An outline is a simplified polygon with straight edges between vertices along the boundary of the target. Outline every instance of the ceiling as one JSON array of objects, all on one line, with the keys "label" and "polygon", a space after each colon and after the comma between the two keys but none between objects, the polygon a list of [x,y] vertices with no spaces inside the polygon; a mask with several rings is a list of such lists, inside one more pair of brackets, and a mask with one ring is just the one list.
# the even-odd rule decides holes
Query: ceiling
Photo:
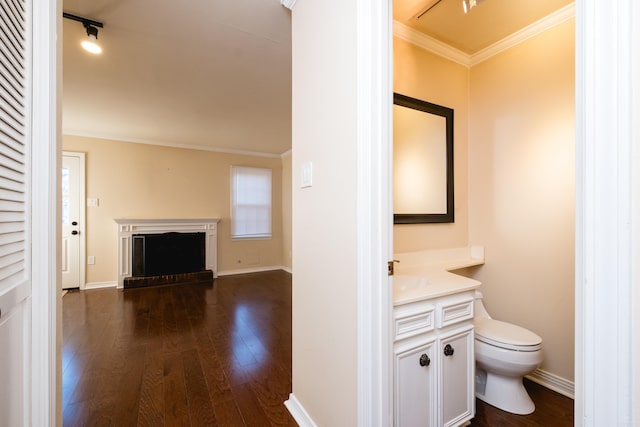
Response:
[{"label": "ceiling", "polygon": [[478,0],[477,6],[473,8],[465,15],[461,0],[394,0],[393,12],[394,20],[440,41],[469,55],[473,55],[525,27],[545,17],[567,5],[573,3],[573,0]]},{"label": "ceiling", "polygon": [[254,152],[279,155],[291,148],[291,36],[290,13],[278,0],[201,0],[177,1],[137,0],[63,0],[63,11],[105,23],[97,39],[104,51],[101,55],[90,55],[80,47],[80,41],[87,38],[82,23],[63,18],[63,133],[130,141],[228,151]]},{"label": "ceiling", "polygon": [[[80,41],[86,38],[86,32],[79,22],[63,19],[63,133],[119,140],[211,150],[279,155],[291,149],[291,13],[278,0],[191,0],[187,2],[147,0],[63,0],[63,11],[105,23],[97,36],[104,53],[96,56],[86,53],[80,46]],[[394,0],[393,12],[394,20],[443,42],[467,54],[473,54],[572,2],[568,0],[483,0],[465,16],[460,0]],[[420,18],[415,18],[435,1],[436,5]]]}]

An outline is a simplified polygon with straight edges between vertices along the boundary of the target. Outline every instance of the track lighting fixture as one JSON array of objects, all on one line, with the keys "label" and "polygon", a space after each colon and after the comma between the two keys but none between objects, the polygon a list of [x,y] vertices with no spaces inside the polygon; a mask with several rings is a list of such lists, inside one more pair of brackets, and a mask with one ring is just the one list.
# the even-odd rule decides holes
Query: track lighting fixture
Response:
[{"label": "track lighting fixture", "polygon": [[102,48],[97,44],[98,28],[103,28],[103,23],[85,18],[79,16],[64,12],[63,14],[63,18],[74,20],[78,22],[81,22],[87,33],[88,39],[81,42],[82,47],[87,51],[93,54],[99,54],[102,52]]},{"label": "track lighting fixture", "polygon": [[429,0],[424,6],[422,10],[416,17],[416,19],[420,19],[428,12],[434,7],[442,1],[443,0]]},{"label": "track lighting fixture", "polygon": [[462,0],[463,8],[465,14],[469,12],[473,7],[478,6],[476,5],[480,3],[484,0]]}]

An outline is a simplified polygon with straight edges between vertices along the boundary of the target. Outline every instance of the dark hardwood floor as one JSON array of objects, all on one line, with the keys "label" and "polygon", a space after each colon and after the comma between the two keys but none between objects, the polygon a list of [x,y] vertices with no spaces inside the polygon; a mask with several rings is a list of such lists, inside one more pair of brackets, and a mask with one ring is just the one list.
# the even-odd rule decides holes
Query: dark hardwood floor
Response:
[{"label": "dark hardwood floor", "polygon": [[534,413],[527,415],[517,415],[504,412],[476,399],[476,414],[471,423],[471,427],[572,427],[574,424],[574,417],[573,400],[526,379],[524,381],[525,387],[536,406]]},{"label": "dark hardwood floor", "polygon": [[[220,277],[211,284],[191,284],[121,290],[109,289],[67,293],[63,299],[63,426],[297,426],[283,404],[291,390],[291,275],[281,271],[261,273]],[[507,414],[479,401],[472,427],[543,427],[573,426],[573,401],[527,380],[526,385],[538,408],[532,415],[522,416]]]},{"label": "dark hardwood floor", "polygon": [[296,426],[283,404],[291,391],[291,276],[282,270],[262,273],[222,277],[209,284],[190,284],[125,290],[110,289],[70,292],[63,297],[63,413],[64,426]]}]

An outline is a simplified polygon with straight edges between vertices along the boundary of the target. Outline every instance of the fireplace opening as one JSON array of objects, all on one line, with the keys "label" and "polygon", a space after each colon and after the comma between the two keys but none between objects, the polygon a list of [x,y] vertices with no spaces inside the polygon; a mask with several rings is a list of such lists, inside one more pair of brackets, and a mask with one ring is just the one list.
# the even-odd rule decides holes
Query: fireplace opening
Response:
[{"label": "fireplace opening", "polygon": [[205,233],[201,232],[189,233],[168,232],[157,234],[132,234],[132,277],[138,277],[161,276],[200,272],[205,270]]}]

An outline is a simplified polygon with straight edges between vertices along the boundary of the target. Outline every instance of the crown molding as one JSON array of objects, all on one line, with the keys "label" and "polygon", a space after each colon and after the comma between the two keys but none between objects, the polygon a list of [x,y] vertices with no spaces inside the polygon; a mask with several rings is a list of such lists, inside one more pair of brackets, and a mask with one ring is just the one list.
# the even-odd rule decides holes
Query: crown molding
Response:
[{"label": "crown molding", "polygon": [[297,1],[298,0],[281,0],[281,5],[282,5],[290,10],[293,10]]},{"label": "crown molding", "polygon": [[281,154],[277,154],[242,150],[213,147],[198,145],[183,144],[163,141],[156,141],[131,138],[126,138],[104,134],[79,131],[68,129],[64,129],[62,133],[64,135],[107,140],[130,143],[176,148],[185,149],[241,155],[258,157],[275,158],[281,158]]},{"label": "crown molding", "polygon": [[519,44],[544,32],[566,21],[575,17],[575,2],[560,9],[524,28],[481,50],[471,56],[470,66],[476,65],[506,50]]},{"label": "crown molding", "polygon": [[417,31],[398,21],[394,20],[393,25],[393,35],[426,50],[464,66],[469,68],[471,60],[471,56],[451,46],[421,32]]},{"label": "crown molding", "polygon": [[284,159],[285,157],[292,156],[292,149],[290,149],[280,154],[280,157]]},{"label": "crown molding", "polygon": [[411,28],[397,21],[393,21],[393,34],[397,37],[433,53],[469,68],[548,30],[566,21],[575,17],[575,2],[568,5],[522,29],[510,35],[482,50],[472,55],[467,54],[451,46],[425,34]]}]

